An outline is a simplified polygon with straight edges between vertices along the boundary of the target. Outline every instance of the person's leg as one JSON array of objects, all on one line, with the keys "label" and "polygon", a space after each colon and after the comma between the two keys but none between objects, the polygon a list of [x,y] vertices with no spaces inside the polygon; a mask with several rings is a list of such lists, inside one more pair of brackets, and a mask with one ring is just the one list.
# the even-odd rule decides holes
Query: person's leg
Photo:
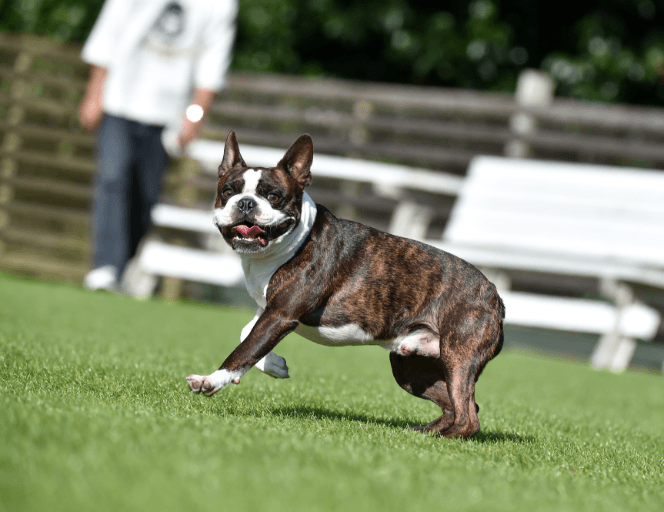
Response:
[{"label": "person's leg", "polygon": [[[93,198],[92,223],[93,269],[114,269],[117,279],[128,257],[129,249],[129,200],[128,196],[133,160],[131,149],[130,121],[106,115],[99,128],[97,154],[97,172]],[[93,288],[111,288],[116,286],[94,286],[94,279],[89,279],[90,273],[86,278],[86,286]]]},{"label": "person's leg", "polygon": [[162,177],[165,169],[169,163],[169,158],[161,142],[161,133],[163,128],[155,126],[140,126],[135,140],[137,157],[136,174],[134,178],[135,187],[132,191],[132,204],[133,208],[131,220],[130,234],[129,258],[134,256],[141,240],[148,231],[150,224],[150,216],[152,207],[157,204],[160,194]]},{"label": "person's leg", "polygon": [[[141,169],[137,164],[132,170],[130,194],[129,251],[129,259],[131,259],[135,254],[143,234],[143,222],[142,218],[143,216],[141,194],[141,185],[140,181]],[[140,149],[140,141],[136,143]],[[139,155],[141,150],[139,149]]]}]

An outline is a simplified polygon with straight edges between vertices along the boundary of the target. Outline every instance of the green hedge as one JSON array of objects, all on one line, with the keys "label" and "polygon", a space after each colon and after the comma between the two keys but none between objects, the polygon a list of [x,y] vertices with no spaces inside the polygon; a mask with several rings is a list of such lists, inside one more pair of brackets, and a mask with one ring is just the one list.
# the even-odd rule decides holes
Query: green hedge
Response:
[{"label": "green hedge", "polygon": [[[516,0],[493,0],[451,1],[436,5],[428,0],[260,0],[241,0],[233,69],[317,76],[333,76],[366,80],[462,87],[489,90],[513,91],[520,70],[527,66],[549,71],[558,83],[558,94],[585,99],[659,105],[664,99],[664,88],[658,75],[664,61],[664,8],[650,0],[617,0],[587,1],[578,6],[560,8],[559,4]],[[0,30],[28,31],[80,42],[84,42],[104,0],[0,0]]]}]

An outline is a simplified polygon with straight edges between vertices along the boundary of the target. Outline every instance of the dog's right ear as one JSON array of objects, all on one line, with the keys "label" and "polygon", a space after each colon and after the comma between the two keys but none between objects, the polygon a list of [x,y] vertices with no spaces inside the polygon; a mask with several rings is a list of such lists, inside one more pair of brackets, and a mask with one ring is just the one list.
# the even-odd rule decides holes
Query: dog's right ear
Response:
[{"label": "dog's right ear", "polygon": [[231,131],[226,140],[224,153],[222,161],[218,169],[218,177],[220,178],[230,172],[243,167],[247,167],[240,153],[236,137],[234,131]]}]

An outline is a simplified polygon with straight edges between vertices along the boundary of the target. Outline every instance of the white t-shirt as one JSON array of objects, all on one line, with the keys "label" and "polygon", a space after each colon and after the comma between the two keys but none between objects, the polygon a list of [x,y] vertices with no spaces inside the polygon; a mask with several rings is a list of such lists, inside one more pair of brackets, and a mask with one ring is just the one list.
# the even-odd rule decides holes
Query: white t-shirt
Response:
[{"label": "white t-shirt", "polygon": [[82,57],[87,63],[107,68],[108,72],[104,88],[104,112],[148,124],[163,125],[176,125],[192,97],[194,87],[218,91],[222,88],[231,57],[237,10],[237,0],[107,0],[83,49]]}]

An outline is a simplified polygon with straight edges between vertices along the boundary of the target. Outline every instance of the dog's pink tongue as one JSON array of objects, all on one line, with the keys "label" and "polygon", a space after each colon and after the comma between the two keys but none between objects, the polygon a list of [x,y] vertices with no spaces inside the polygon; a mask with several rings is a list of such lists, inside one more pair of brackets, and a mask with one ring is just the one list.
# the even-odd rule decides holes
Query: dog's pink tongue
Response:
[{"label": "dog's pink tongue", "polygon": [[267,242],[263,239],[257,237],[265,232],[259,227],[254,225],[250,227],[245,225],[237,225],[232,230],[237,232],[244,238],[249,238],[254,239],[258,238],[259,242],[263,245],[266,245]]}]

